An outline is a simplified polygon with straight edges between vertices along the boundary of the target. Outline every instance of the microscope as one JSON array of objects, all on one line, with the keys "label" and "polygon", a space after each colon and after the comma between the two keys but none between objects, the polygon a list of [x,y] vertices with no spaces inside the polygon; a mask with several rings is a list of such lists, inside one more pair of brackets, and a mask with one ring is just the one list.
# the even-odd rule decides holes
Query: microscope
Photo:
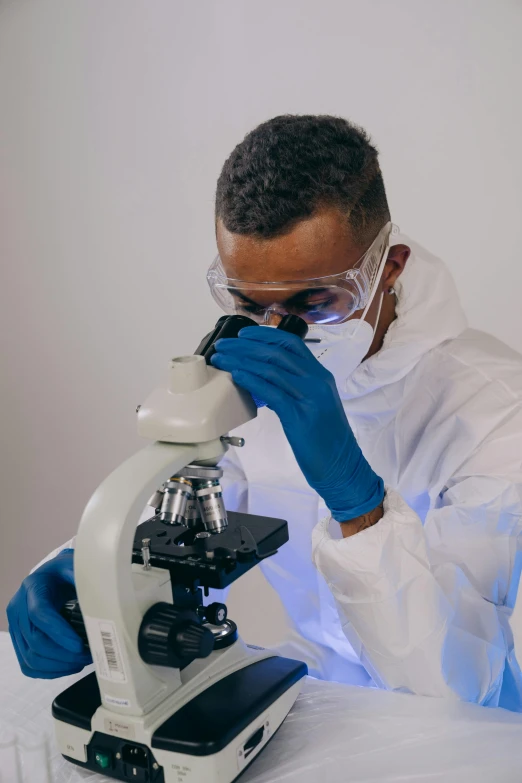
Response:
[{"label": "microscope", "polygon": [[[224,589],[266,557],[274,554],[289,539],[286,521],[225,510],[219,461],[229,447],[242,447],[242,440],[228,433],[258,415],[252,396],[234,384],[230,375],[209,364],[217,338],[237,336],[241,328],[256,324],[244,316],[223,316],[193,354],[172,359],[167,380],[138,409],[138,433],[153,442],[122,464],[101,484],[87,504],[77,533],[74,562],[77,597],[61,610],[90,649],[95,669],[60,694],[52,707],[57,743],[64,758],[84,768],[119,780],[146,783],[229,783],[238,777],[271,739],[296,701],[307,665],[243,643],[224,603],[203,603],[211,588]],[[299,317],[288,315],[278,327],[305,336],[308,327]],[[150,507],[150,518],[138,525],[144,507]]]}]

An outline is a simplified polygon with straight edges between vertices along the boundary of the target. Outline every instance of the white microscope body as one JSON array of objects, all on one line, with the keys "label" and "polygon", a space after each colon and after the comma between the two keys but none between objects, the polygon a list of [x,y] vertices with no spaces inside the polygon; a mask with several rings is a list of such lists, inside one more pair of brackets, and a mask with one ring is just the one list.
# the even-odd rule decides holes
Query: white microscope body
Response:
[{"label": "white microscope body", "polygon": [[[135,539],[137,524],[151,494],[190,465],[215,466],[227,449],[227,433],[256,416],[256,408],[250,396],[234,385],[230,375],[207,365],[202,355],[173,358],[167,383],[154,391],[138,411],[138,434],[155,441],[119,466],[97,489],[85,509],[77,534],[74,565],[78,599],[96,674],[85,677],[58,697],[53,706],[57,740],[63,756],[85,768],[122,780],[134,780],[149,783],[231,783],[267,743],[287,715],[299,693],[306,666],[262,650],[250,648],[236,636],[231,645],[208,652],[209,627],[218,639],[218,626],[199,627],[189,620],[180,626],[185,651],[199,649],[205,657],[189,657],[187,664],[178,668],[146,662],[140,653],[146,612],[155,607],[173,608],[173,571],[167,566],[155,567],[153,543],[150,564],[146,545],[142,562],[137,562]],[[211,568],[222,551],[215,548],[184,560],[180,567]],[[158,660],[154,634],[164,644],[166,638],[154,619],[145,630],[150,662]],[[197,546],[213,546],[222,534],[200,533]],[[164,529],[188,530],[163,524]]]}]

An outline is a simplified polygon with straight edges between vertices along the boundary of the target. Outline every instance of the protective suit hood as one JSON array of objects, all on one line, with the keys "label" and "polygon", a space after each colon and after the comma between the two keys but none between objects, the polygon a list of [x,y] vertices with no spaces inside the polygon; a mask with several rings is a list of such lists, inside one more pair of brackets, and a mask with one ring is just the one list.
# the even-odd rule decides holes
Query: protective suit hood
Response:
[{"label": "protective suit hood", "polygon": [[461,305],[455,284],[445,264],[407,236],[400,233],[394,240],[394,244],[404,244],[411,248],[411,255],[402,274],[395,285],[397,296],[397,317],[388,330],[381,350],[361,364],[339,390],[343,400],[354,400],[398,381],[408,374],[428,351],[448,340],[457,337],[467,327],[467,320]]}]

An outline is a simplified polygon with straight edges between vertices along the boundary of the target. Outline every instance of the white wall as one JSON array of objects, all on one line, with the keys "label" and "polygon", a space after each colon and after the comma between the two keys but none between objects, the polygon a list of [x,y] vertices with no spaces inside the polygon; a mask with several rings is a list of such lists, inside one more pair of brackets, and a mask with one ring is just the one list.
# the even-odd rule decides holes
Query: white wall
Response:
[{"label": "white wall", "polygon": [[73,534],[85,502],[103,476],[136,448],[134,409],[159,378],[170,355],[191,352],[218,314],[206,291],[204,273],[214,254],[213,195],[216,178],[226,155],[251,127],[275,114],[287,112],[335,113],[351,118],[369,129],[380,147],[393,214],[399,226],[448,260],[455,275],[472,323],[522,349],[520,322],[522,169],[520,79],[522,72],[522,4],[514,0],[262,0],[0,0],[0,221],[2,373],[0,498],[1,502],[0,606],[4,606],[26,572],[42,555]]}]

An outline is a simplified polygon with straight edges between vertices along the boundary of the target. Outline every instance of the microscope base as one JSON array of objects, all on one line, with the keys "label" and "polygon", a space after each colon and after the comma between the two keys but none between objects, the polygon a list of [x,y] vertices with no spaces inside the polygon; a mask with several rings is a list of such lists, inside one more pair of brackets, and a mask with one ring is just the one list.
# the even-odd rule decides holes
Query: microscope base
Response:
[{"label": "microscope base", "polygon": [[[219,680],[164,720],[148,737],[145,744],[126,737],[91,730],[91,719],[101,703],[95,674],[91,674],[76,683],[58,696],[53,705],[56,733],[61,752],[70,761],[84,768],[119,780],[146,783],[232,783],[256,757],[281,725],[297,698],[308,668],[300,662],[275,656],[257,661]],[[78,757],[78,748],[85,748],[83,761],[68,755],[73,748]],[[121,715],[115,715],[115,722],[121,721]]]}]

